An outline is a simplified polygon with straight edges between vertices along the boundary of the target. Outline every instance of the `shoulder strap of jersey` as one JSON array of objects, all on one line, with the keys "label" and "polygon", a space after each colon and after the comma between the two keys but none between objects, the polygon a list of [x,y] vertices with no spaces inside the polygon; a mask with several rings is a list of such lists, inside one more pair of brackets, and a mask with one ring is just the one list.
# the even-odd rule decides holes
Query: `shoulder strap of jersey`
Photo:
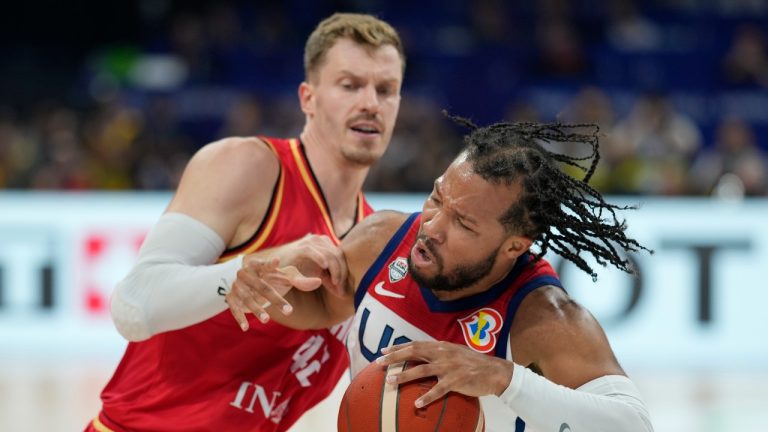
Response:
[{"label": "shoulder strap of jersey", "polygon": [[[538,288],[549,285],[555,286],[563,289],[562,285],[556,273],[549,263],[543,260],[533,261],[527,264],[529,279],[524,282],[518,289],[508,303],[503,325],[499,334],[499,338],[495,352],[495,357],[507,358],[507,349],[509,342],[509,335],[514,318],[520,305],[526,296]],[[527,260],[533,260],[533,256],[529,253],[526,257]]]},{"label": "shoulder strap of jersey", "polygon": [[285,162],[282,156],[285,140],[276,140],[263,136],[258,138],[266,144],[277,157],[279,164],[279,173],[277,181],[274,186],[271,195],[270,202],[261,223],[252,236],[242,244],[226,250],[218,260],[220,262],[226,261],[240,254],[250,253],[259,249],[267,239],[274,226],[280,211],[282,205],[285,186]]}]

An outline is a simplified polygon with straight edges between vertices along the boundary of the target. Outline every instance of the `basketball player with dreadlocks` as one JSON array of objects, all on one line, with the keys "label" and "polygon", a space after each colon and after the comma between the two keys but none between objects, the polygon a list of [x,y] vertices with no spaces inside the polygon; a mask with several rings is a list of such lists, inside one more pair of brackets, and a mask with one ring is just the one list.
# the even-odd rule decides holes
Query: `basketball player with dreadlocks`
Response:
[{"label": "basketball player with dreadlocks", "polygon": [[[293,315],[271,314],[275,319],[297,328],[324,328],[355,314],[347,342],[353,375],[375,360],[384,366],[410,360],[426,362],[395,375],[392,383],[403,383],[428,376],[437,376],[438,383],[415,403],[419,406],[430,404],[450,391],[481,397],[488,431],[591,431],[652,431],[649,415],[637,389],[619,365],[600,325],[591,314],[567,295],[551,265],[541,256],[551,249],[596,278],[594,271],[581,254],[590,253],[600,265],[610,263],[623,271],[633,272],[623,253],[647,250],[625,234],[626,226],[616,213],[627,208],[608,203],[588,183],[598,161],[598,127],[593,125],[497,124],[481,128],[462,118],[453,118],[472,130],[465,138],[466,148],[436,181],[421,213],[378,212],[355,227],[341,243],[349,269],[348,292],[340,297],[324,289],[307,292],[289,288],[301,275],[278,277],[282,273],[276,261],[241,270],[230,294],[240,305],[246,297],[262,302],[278,290],[294,307]],[[591,155],[582,159],[547,151],[549,142],[591,145]],[[560,170],[561,163],[578,167],[586,174],[579,181]],[[317,273],[308,263],[293,263],[307,277]],[[268,288],[257,273],[274,275]],[[247,311],[232,308],[235,318]],[[536,242],[538,253],[530,252]]]}]

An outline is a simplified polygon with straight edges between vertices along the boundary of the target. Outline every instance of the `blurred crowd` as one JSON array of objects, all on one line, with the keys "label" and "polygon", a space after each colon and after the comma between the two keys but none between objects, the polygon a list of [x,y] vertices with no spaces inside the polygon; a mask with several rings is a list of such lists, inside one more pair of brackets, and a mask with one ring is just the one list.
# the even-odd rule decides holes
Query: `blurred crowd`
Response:
[{"label": "blurred crowd", "polygon": [[[592,182],[597,189],[613,194],[768,196],[768,0],[729,0],[702,2],[675,0],[647,2],[616,0],[597,10],[587,0],[545,0],[537,2],[511,2],[496,0],[425,2],[421,4],[367,0],[340,2],[198,2],[137,1],[136,24],[143,29],[128,42],[95,44],[70,69],[40,71],[69,84],[47,96],[30,99],[0,95],[0,189],[48,189],[173,190],[189,157],[203,144],[227,136],[297,136],[303,123],[295,89],[303,77],[301,62],[302,43],[316,22],[336,10],[373,12],[392,23],[401,33],[409,56],[399,120],[389,151],[368,177],[367,191],[430,191],[433,180],[460,150],[462,130],[441,114],[443,109],[482,124],[498,121],[536,121],[599,124],[601,132],[601,164]],[[15,59],[11,56],[0,61],[0,79],[6,79]],[[576,147],[559,149],[576,154],[583,150]]]}]

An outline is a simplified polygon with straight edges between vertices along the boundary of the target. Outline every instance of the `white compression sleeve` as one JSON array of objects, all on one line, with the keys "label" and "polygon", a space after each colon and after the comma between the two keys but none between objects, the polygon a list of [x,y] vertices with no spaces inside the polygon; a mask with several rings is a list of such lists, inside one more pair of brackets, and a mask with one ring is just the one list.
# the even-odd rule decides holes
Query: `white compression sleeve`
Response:
[{"label": "white compression sleeve", "polygon": [[538,431],[605,432],[653,432],[648,412],[638,390],[628,377],[617,375],[603,376],[587,383],[575,390],[554,383],[522,366],[515,364],[511,383],[500,397],[505,404],[516,412],[532,430]]},{"label": "white compression sleeve", "polygon": [[227,309],[223,296],[218,293],[219,286],[229,290],[242,263],[242,256],[220,264],[213,264],[225,249],[224,241],[219,235],[206,225],[189,216],[179,213],[169,213],[162,215],[145,240],[140,250],[138,260],[130,272],[116,287],[111,300],[112,321],[122,336],[131,341],[138,341],[146,339],[157,333],[179,329],[205,320]]}]

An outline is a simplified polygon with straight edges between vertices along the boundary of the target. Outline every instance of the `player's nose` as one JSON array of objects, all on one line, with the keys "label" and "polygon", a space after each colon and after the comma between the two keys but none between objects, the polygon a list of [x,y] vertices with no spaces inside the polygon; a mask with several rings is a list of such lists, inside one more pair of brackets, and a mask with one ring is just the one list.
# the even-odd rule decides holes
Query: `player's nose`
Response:
[{"label": "player's nose", "polygon": [[374,113],[378,112],[380,101],[378,93],[376,89],[373,85],[366,85],[360,93],[360,105],[361,109],[365,111],[370,113]]},{"label": "player's nose", "polygon": [[427,238],[431,242],[439,244],[443,242],[445,238],[445,233],[444,226],[447,221],[447,219],[441,211],[437,211],[427,220],[423,223],[422,232]]}]

